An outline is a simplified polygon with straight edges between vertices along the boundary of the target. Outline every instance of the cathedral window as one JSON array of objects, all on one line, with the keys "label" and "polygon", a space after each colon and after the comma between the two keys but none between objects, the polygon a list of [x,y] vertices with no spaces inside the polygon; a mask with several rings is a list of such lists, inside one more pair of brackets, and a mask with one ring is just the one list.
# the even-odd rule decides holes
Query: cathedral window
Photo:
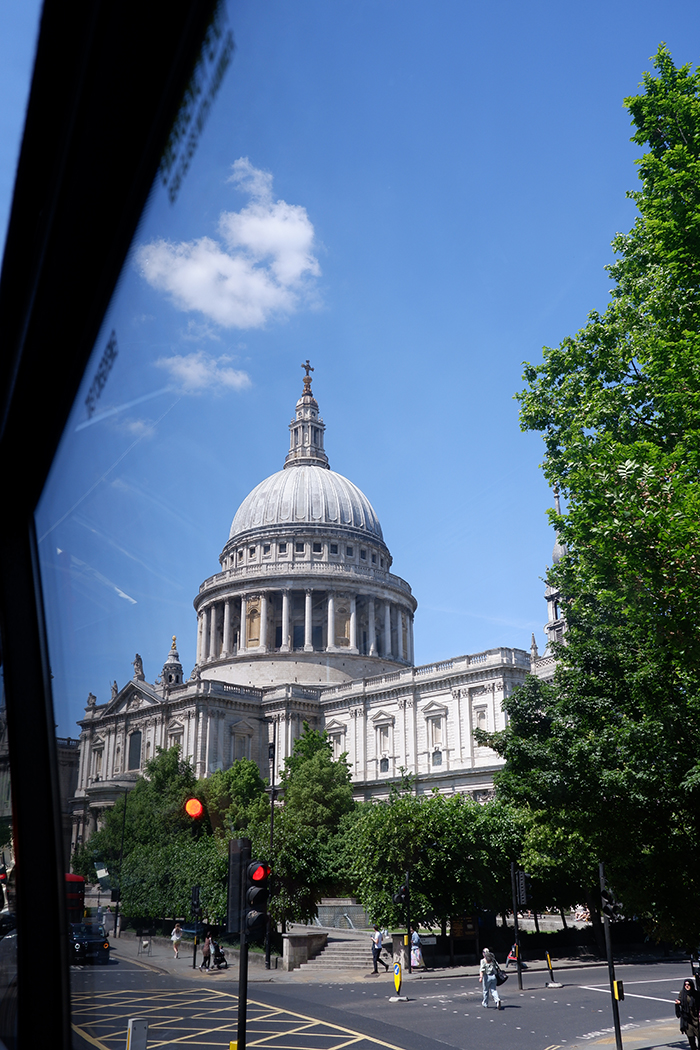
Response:
[{"label": "cathedral window", "polygon": [[351,546],[346,546],[346,556],[351,557],[354,555],[354,548]]},{"label": "cathedral window", "polygon": [[384,566],[384,560],[382,557],[380,560],[380,566],[383,570]]},{"label": "cathedral window", "polygon": [[100,779],[102,771],[103,748],[94,751],[93,756],[93,775],[95,779]]},{"label": "cathedral window", "polygon": [[295,549],[296,553],[301,553],[302,555],[305,551],[305,544],[303,543],[297,542],[295,545]]},{"label": "cathedral window", "polygon": [[438,751],[433,752],[432,757],[432,767],[440,767],[442,764],[442,752],[438,750]]},{"label": "cathedral window", "polygon": [[243,558],[244,554],[243,548],[239,549],[237,553],[238,559],[240,562]]},{"label": "cathedral window", "polygon": [[233,760],[234,762],[241,759],[245,759],[249,757],[249,744],[250,740],[249,736],[242,734],[235,734],[233,738]]},{"label": "cathedral window", "polygon": [[265,555],[269,555],[271,550],[271,545],[269,544],[264,544],[263,547],[263,554]]},{"label": "cathedral window", "polygon": [[254,558],[255,556],[256,550],[255,546],[251,546],[250,548],[249,546],[249,557]]},{"label": "cathedral window", "polygon": [[360,557],[362,560],[366,560],[367,554],[366,550],[362,549],[360,551]]},{"label": "cathedral window", "polygon": [[129,736],[128,767],[129,770],[138,770],[141,766],[141,752],[142,736],[141,732],[137,730]]},{"label": "cathedral window", "polygon": [[335,555],[339,554],[338,553],[338,544],[336,543],[331,543],[330,546],[330,554]]},{"label": "cathedral window", "polygon": [[386,757],[380,759],[379,769],[380,773],[389,773],[389,759]]},{"label": "cathedral window", "polygon": [[316,554],[321,554],[322,552],[322,544],[319,542],[314,542],[313,545],[313,552]]},{"label": "cathedral window", "polygon": [[285,542],[280,542],[279,545],[279,553],[282,555],[286,555],[287,551],[287,543]]},{"label": "cathedral window", "polygon": [[372,564],[376,564],[376,554],[374,553],[372,553],[371,558]]},{"label": "cathedral window", "polygon": [[432,750],[439,750],[443,742],[443,737],[442,716],[434,717],[428,719],[428,723],[429,745]]}]

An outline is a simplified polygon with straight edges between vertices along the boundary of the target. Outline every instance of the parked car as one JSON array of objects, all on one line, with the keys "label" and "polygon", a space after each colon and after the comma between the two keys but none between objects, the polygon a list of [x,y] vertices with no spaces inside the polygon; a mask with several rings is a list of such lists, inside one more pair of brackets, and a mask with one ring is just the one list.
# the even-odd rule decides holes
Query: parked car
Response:
[{"label": "parked car", "polygon": [[82,922],[70,924],[70,954],[72,963],[80,964],[90,961],[96,960],[101,963],[107,963],[109,959],[110,946],[104,925]]}]

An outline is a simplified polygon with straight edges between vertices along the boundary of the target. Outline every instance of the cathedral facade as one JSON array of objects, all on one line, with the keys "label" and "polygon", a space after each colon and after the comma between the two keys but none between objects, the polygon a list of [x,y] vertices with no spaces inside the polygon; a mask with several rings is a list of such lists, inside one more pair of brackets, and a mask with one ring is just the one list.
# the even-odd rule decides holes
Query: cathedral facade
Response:
[{"label": "cathedral facade", "polygon": [[246,757],[258,763],[262,777],[278,776],[305,722],[328,733],[335,757],[347,753],[356,798],[386,797],[403,769],[416,778],[416,791],[469,792],[476,798],[489,798],[501,759],[474,739],[475,728],[491,731],[505,728],[504,699],[543,658],[519,649],[502,647],[422,666],[414,666],[413,621],[417,603],[407,582],[392,572],[392,558],[371,503],[355,484],[330,469],[325,449],[325,426],[311,387],[308,362],[303,390],[290,425],[290,446],[282,469],[257,485],[239,506],[219,558],[220,571],[203,582],[193,602],[197,616],[197,663],[187,678],[174,639],[158,679],[147,683],[141,658],[136,655],[133,676],[121,689],[114,683],[110,700],[100,705],[91,693],[80,727],[78,785],[71,801],[73,850],[100,825],[102,814],[140,776],[157,749],[178,745],[200,778]]}]

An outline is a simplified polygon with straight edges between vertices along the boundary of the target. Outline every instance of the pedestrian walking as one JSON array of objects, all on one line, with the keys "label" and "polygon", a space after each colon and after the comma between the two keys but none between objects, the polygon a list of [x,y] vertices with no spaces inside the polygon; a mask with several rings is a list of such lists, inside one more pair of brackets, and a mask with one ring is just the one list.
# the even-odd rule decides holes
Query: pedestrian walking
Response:
[{"label": "pedestrian walking", "polygon": [[697,1050],[698,1041],[700,1034],[698,995],[694,980],[686,979],[675,1003],[676,1016],[680,1019],[680,1031],[687,1036],[691,1050]]},{"label": "pedestrian walking", "polygon": [[183,933],[181,926],[178,921],[173,929],[171,935],[171,939],[175,958],[179,958],[179,948]]},{"label": "pedestrian walking", "polygon": [[385,966],[385,971],[388,971],[388,964],[381,958],[382,942],[382,934],[378,926],[376,924],[373,929],[372,940],[373,973],[378,974],[378,968],[377,963],[380,962]]},{"label": "pedestrian walking", "polygon": [[425,968],[425,965],[422,953],[421,940],[418,931],[414,928],[412,928],[411,941],[411,965],[412,969],[421,968]]},{"label": "pedestrian walking", "polygon": [[496,977],[497,963],[494,954],[486,947],[482,953],[482,958],[480,962],[480,973],[479,980],[482,985],[482,1007],[488,1008],[489,992],[492,997],[498,1010],[503,1009],[499,994],[498,994]]},{"label": "pedestrian walking", "polygon": [[207,970],[210,968],[211,958],[211,952],[212,940],[211,933],[207,932],[203,945],[202,958],[202,963],[199,970]]}]

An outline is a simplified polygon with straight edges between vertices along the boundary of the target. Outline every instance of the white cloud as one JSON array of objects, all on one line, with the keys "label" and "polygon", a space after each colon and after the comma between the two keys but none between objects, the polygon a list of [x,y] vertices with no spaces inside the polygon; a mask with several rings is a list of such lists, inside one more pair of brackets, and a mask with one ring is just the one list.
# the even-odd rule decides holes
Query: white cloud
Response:
[{"label": "white cloud", "polygon": [[250,387],[250,378],[246,372],[230,367],[231,358],[226,355],[215,358],[200,350],[191,354],[160,358],[156,362],[157,366],[167,371],[173,381],[183,393],[198,394],[208,390],[219,392],[232,389],[238,391]]},{"label": "white cloud", "polygon": [[314,228],[304,207],[272,199],[272,174],[254,168],[247,158],[240,158],[233,165],[229,180],[250,197],[249,204],[237,212],[224,212],[219,216],[218,240],[205,236],[193,241],[176,243],[160,239],[140,247],[135,253],[135,263],[151,286],[168,294],[178,308],[188,311],[197,311],[220,326],[240,329],[262,327],[269,319],[292,313],[313,294],[314,279],[320,275],[320,267],[314,253]]}]

